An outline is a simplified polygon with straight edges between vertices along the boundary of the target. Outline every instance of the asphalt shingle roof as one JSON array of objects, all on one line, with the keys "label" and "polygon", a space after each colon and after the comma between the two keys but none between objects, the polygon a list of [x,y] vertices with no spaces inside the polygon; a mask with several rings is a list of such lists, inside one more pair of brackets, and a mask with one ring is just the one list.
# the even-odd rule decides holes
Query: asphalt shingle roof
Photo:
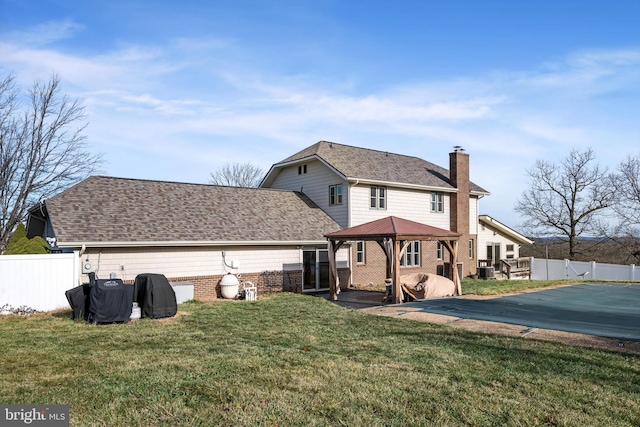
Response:
[{"label": "asphalt shingle roof", "polygon": [[[325,141],[319,142],[285,159],[281,163],[286,163],[307,158],[316,155],[322,159],[348,178],[354,178],[446,188],[456,188],[451,185],[449,170],[419,158],[387,152],[351,146]],[[470,183],[470,191],[486,193],[488,192],[474,183]]]},{"label": "asphalt shingle roof", "polygon": [[326,233],[339,230],[340,226],[303,194],[297,192],[267,189],[244,188],[93,176],[49,199],[45,203],[58,242],[109,242],[230,241],[304,241],[323,240]]}]

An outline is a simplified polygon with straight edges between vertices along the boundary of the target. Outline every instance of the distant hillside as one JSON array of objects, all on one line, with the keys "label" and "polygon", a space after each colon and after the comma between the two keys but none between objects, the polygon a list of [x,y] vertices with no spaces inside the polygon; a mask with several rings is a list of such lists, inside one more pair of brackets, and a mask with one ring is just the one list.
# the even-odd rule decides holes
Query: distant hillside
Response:
[{"label": "distant hillside", "polygon": [[[615,240],[607,238],[581,238],[578,243],[576,261],[595,261],[599,263],[620,264],[640,264],[640,239],[626,238]],[[545,258],[547,248],[549,259],[564,259],[568,257],[568,243],[566,239],[551,237],[541,237],[539,238],[532,238],[535,243],[531,245],[522,245],[520,251],[520,256],[527,257]]]}]

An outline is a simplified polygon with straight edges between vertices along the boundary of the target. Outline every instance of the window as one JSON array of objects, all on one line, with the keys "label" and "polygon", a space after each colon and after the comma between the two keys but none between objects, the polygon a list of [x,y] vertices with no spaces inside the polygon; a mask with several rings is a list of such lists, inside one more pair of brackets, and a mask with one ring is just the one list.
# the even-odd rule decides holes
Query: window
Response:
[{"label": "window", "polygon": [[441,242],[439,240],[437,243],[436,254],[436,258],[440,260],[443,259],[443,246]]},{"label": "window", "polygon": [[470,259],[474,259],[474,241],[475,240],[471,239],[469,241],[469,257]]},{"label": "window", "polygon": [[432,192],[431,195],[431,212],[437,212],[441,213],[444,212],[444,193],[440,192]]},{"label": "window", "polygon": [[356,260],[357,264],[364,264],[365,262],[365,242],[363,241],[357,241],[356,244]]},{"label": "window", "polygon": [[[400,265],[403,267],[420,266],[420,241],[411,241],[407,247],[400,261]],[[404,246],[406,242],[402,241],[400,246]]]},{"label": "window", "polygon": [[307,164],[298,166],[298,174],[306,174],[307,172]]},{"label": "window", "polygon": [[374,209],[386,209],[386,187],[371,186],[370,195],[370,207]]},{"label": "window", "polygon": [[513,252],[514,250],[514,244],[507,244],[506,247],[506,251],[509,252]]},{"label": "window", "polygon": [[329,186],[329,205],[337,205],[342,204],[342,186],[343,185],[339,184],[337,185],[333,185]]}]

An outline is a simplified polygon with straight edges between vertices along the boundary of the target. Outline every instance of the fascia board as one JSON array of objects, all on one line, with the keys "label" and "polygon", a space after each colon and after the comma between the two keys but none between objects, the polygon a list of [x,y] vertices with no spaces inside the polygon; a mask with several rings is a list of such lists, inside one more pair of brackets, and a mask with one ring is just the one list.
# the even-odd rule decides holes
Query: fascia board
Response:
[{"label": "fascia board", "polygon": [[399,182],[392,182],[379,180],[375,180],[363,178],[348,177],[348,182],[352,184],[356,184],[375,185],[399,188],[420,190],[427,191],[437,191],[442,192],[455,193],[458,191],[456,188],[446,187],[430,186],[415,184],[411,184]]},{"label": "fascia board", "polygon": [[92,242],[57,242],[58,248],[81,248],[83,245],[88,248],[94,247],[105,248],[114,248],[119,247],[124,248],[147,247],[199,247],[230,246],[293,246],[316,245],[325,245],[327,240],[301,240],[299,241],[151,241],[129,242],[119,241],[121,242],[102,242],[98,241]]},{"label": "fascia board", "polygon": [[531,244],[534,242],[514,230],[503,224],[493,218],[486,215],[482,215],[478,217],[480,223],[496,229],[505,235],[519,242],[526,244]]}]

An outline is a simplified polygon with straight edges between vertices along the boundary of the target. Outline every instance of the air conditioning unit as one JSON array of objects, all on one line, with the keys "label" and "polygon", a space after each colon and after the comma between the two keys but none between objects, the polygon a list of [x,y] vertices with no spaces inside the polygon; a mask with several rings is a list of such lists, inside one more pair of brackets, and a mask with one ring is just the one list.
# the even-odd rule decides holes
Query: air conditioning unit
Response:
[{"label": "air conditioning unit", "polygon": [[478,270],[478,277],[482,279],[490,279],[494,277],[494,267],[492,266],[490,267],[479,267]]}]

